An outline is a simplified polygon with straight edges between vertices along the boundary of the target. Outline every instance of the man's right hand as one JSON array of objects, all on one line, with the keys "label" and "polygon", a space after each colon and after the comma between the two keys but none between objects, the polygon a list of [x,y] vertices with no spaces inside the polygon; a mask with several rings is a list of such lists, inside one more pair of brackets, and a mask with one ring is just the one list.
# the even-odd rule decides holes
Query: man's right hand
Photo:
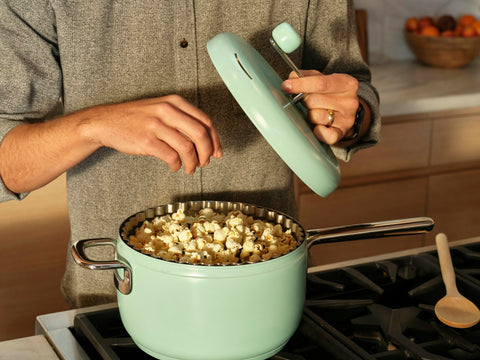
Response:
[{"label": "man's right hand", "polygon": [[154,156],[166,162],[173,171],[178,171],[181,167],[183,161],[185,172],[191,175],[197,167],[207,165],[212,157],[221,158],[222,152],[219,137],[210,119],[206,114],[178,95],[170,95],[165,97],[148,99],[114,105],[107,105],[95,107],[84,111],[85,119],[85,134],[100,146],[107,146],[124,153]]}]

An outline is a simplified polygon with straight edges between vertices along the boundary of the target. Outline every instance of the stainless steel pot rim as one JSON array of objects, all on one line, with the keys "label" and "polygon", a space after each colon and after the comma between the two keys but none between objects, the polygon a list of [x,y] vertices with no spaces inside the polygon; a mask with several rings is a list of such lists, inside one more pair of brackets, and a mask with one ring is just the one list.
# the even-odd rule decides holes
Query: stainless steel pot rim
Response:
[{"label": "stainless steel pot rim", "polygon": [[[119,229],[119,238],[131,249],[141,254],[155,259],[161,261],[183,265],[205,267],[228,267],[254,265],[277,260],[289,255],[298,250],[305,241],[305,231],[301,225],[292,217],[279,211],[269,208],[241,202],[210,200],[199,200],[195,201],[177,202],[149,208],[138,212],[130,216],[124,220]],[[249,216],[276,224],[281,224],[284,229],[291,229],[293,236],[299,241],[299,245],[288,253],[268,260],[262,260],[258,262],[250,262],[222,264],[208,264],[181,262],[163,259],[154,255],[133,248],[130,244],[128,238],[136,228],[142,224],[145,220],[151,220],[156,217],[171,214],[182,208],[184,212],[191,210],[197,211],[205,208],[210,208],[218,212],[229,213],[227,212],[238,210]]]}]

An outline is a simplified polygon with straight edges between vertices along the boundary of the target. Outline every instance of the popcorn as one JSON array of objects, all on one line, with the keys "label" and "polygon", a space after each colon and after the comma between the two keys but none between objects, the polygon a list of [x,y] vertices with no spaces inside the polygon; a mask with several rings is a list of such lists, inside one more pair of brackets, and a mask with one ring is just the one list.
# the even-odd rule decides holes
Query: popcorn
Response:
[{"label": "popcorn", "polygon": [[214,235],[214,241],[220,242],[224,242],[226,238],[226,234],[224,233],[223,229],[217,229],[219,230],[215,230]]},{"label": "popcorn", "polygon": [[258,262],[276,258],[297,248],[300,244],[293,236],[290,229],[284,231],[280,224],[274,224],[260,220],[244,214],[238,210],[232,211],[227,214],[217,213],[212,208],[204,208],[194,214],[187,214],[180,210],[170,215],[165,215],[143,223],[129,238],[129,242],[132,247],[143,252],[166,260],[177,261],[181,263],[217,265]]},{"label": "popcorn", "polygon": [[205,218],[210,220],[215,214],[213,210],[214,209],[208,208],[204,208],[199,211],[199,215],[202,217],[206,217]]},{"label": "popcorn", "polygon": [[172,218],[180,223],[185,221],[186,217],[186,216],[183,212],[183,210],[179,209],[176,213],[172,214]]},{"label": "popcorn", "polygon": [[189,229],[185,229],[181,231],[179,231],[177,237],[178,235],[178,240],[183,243],[184,243],[192,239],[194,237]]},{"label": "popcorn", "polygon": [[225,245],[226,249],[228,249],[231,253],[236,254],[237,252],[242,246],[240,243],[231,238],[227,238]]}]

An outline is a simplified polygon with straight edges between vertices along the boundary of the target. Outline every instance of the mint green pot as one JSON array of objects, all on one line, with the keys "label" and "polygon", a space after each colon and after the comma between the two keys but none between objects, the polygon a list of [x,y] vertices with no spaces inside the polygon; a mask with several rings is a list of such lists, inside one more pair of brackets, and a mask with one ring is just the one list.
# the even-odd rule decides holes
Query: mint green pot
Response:
[{"label": "mint green pot", "polygon": [[[433,220],[429,218],[412,218],[305,231],[294,219],[277,211],[248,204],[222,201],[190,201],[151,208],[130,216],[121,224],[119,239],[94,239],[80,240],[72,245],[72,254],[76,263],[84,267],[96,270],[115,269],[114,276],[121,319],[125,328],[134,341],[142,350],[156,358],[168,360],[247,360],[266,359],[280,351],[296,330],[302,317],[306,289],[307,257],[309,247],[315,244],[421,233],[433,229]],[[167,261],[144,254],[130,247],[126,241],[130,233],[145,220],[175,212],[180,208],[200,210],[205,207],[224,212],[239,210],[253,217],[280,224],[291,231],[301,243],[297,249],[278,258],[258,263],[221,266],[183,264]],[[116,260],[98,261],[89,259],[85,252],[88,247],[110,245],[116,248]]]},{"label": "mint green pot", "polygon": [[[142,350],[156,358],[170,360],[228,360],[265,359],[280,351],[298,327],[302,315],[305,296],[307,265],[307,245],[304,241],[297,249],[281,257],[258,263],[222,266],[214,266],[183,264],[167,261],[144,254],[130,247],[126,242],[129,232],[148,218],[174,212],[180,207],[184,209],[209,207],[226,212],[230,210],[239,209],[258,218],[263,218],[292,229],[296,236],[303,236],[303,229],[287,216],[271,210],[241,203],[200,201],[166,205],[138,213],[126,219],[121,226],[119,240],[103,239],[81,240],[73,253],[83,258],[78,263],[92,269],[116,268],[114,280],[117,287],[117,299],[123,325],[133,340]],[[84,254],[85,247],[112,244],[116,249],[116,260],[103,262],[89,261]],[[90,266],[81,261],[90,262]]]},{"label": "mint green pot", "polygon": [[134,341],[142,350],[159,359],[202,359],[206,360],[251,359],[266,359],[280,350],[294,333],[301,319],[305,295],[306,271],[305,243],[293,252],[283,257],[261,263],[236,266],[201,266],[173,263],[149,257],[134,250],[120,240],[117,244],[118,256],[132,267],[132,291],[127,296],[118,291],[118,303],[123,324]]}]

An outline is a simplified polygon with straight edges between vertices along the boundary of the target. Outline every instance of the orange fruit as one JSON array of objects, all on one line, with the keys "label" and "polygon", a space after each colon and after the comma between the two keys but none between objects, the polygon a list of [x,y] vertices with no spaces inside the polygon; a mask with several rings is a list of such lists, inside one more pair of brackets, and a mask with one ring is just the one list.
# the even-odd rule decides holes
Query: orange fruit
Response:
[{"label": "orange fruit", "polygon": [[440,36],[445,37],[454,37],[456,36],[454,31],[450,30],[446,30],[442,32],[441,32]]},{"label": "orange fruit", "polygon": [[419,22],[417,18],[413,17],[409,18],[408,18],[405,23],[405,29],[407,32],[411,32],[413,33],[418,31],[419,26]]},{"label": "orange fruit", "polygon": [[466,14],[466,15],[461,16],[458,21],[458,24],[463,27],[465,27],[473,24],[476,20],[475,16],[474,16],[470,14]]},{"label": "orange fruit", "polygon": [[475,29],[472,25],[470,25],[463,28],[461,34],[462,37],[473,37],[477,36],[477,33]]},{"label": "orange fruit", "polygon": [[472,26],[475,29],[477,37],[478,36],[480,36],[480,21],[477,21],[473,23]]},{"label": "orange fruit", "polygon": [[435,23],[433,18],[429,16],[423,16],[425,17],[421,17],[418,21],[418,29],[421,31],[423,28],[431,26],[434,26]]},{"label": "orange fruit", "polygon": [[458,24],[454,31],[456,37],[457,36],[461,36],[461,32],[462,34],[463,27],[459,25]]},{"label": "orange fruit", "polygon": [[421,35],[428,36],[439,36],[440,34],[440,32],[438,28],[434,26],[427,26],[423,28],[422,28],[420,32]]}]

